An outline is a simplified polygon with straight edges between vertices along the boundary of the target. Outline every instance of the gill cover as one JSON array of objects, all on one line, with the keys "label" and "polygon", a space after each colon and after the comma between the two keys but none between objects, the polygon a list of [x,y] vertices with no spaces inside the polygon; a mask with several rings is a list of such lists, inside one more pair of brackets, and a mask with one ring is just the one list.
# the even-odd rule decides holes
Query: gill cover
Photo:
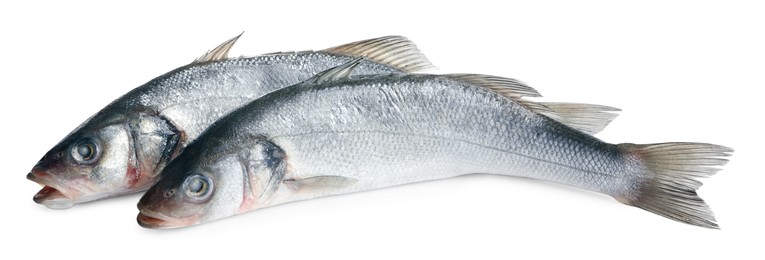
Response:
[{"label": "gill cover", "polygon": [[132,144],[134,155],[136,159],[134,165],[135,172],[127,172],[129,179],[127,184],[131,187],[143,187],[149,185],[154,178],[164,167],[179,149],[179,143],[180,139],[179,132],[169,121],[159,116],[140,113],[130,121],[129,126],[131,130]]}]

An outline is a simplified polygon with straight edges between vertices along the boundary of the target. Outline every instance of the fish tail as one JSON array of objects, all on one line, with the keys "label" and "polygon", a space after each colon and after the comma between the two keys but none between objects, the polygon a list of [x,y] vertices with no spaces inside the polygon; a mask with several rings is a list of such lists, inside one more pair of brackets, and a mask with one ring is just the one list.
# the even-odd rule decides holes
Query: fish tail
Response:
[{"label": "fish tail", "polygon": [[668,143],[646,144],[630,144],[626,143],[617,145],[628,160],[641,166],[639,171],[634,174],[636,182],[631,182],[626,194],[614,197],[622,203],[640,208],[671,219],[693,225],[709,228],[719,229],[713,214],[708,205],[697,195],[697,190],[702,184],[697,178],[710,177],[721,169],[716,167],[726,164],[728,160],[722,157],[730,156],[733,150],[723,146],[701,143]]}]

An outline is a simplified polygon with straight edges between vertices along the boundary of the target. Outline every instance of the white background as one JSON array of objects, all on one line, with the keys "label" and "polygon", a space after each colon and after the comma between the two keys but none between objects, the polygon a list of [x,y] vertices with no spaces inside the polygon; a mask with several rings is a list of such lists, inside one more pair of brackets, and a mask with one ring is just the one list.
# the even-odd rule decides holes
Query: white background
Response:
[{"label": "white background", "polygon": [[[741,1],[642,1],[628,4],[611,1],[576,1],[490,4],[471,0],[454,4],[401,1],[292,3],[287,1],[261,1],[193,3],[127,2],[118,5],[100,2],[59,1],[0,4],[0,73],[2,124],[0,159],[4,170],[0,232],[3,255],[55,259],[146,259],[280,259],[284,258],[367,259],[601,258],[654,259],[763,259],[763,186],[762,91],[765,86],[765,7]],[[518,78],[538,89],[547,100],[597,103],[623,108],[623,113],[598,137],[610,142],[700,141],[725,145],[737,149],[729,164],[701,188],[700,194],[712,207],[723,230],[709,230],[674,222],[636,208],[625,206],[606,196],[542,182],[497,176],[471,176],[283,205],[192,228],[162,231],[143,229],[135,223],[137,195],[53,211],[31,201],[40,186],[25,179],[25,174],[49,148],[92,114],[122,94],[171,69],[186,64],[209,49],[245,30],[232,55],[253,55],[269,52],[326,48],[347,42],[393,34],[408,36],[440,69],[435,73],[482,73]]]}]

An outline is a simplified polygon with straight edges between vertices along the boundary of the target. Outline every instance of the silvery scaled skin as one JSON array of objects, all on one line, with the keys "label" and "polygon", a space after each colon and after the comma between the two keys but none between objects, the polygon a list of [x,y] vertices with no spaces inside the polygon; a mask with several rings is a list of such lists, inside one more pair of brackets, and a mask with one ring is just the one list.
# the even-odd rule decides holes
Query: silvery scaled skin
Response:
[{"label": "silvery scaled skin", "polygon": [[69,208],[75,204],[146,190],[155,180],[157,175],[171,159],[177,155],[209,125],[236,108],[267,93],[302,81],[322,71],[349,61],[356,56],[367,56],[373,58],[361,64],[355,74],[396,73],[411,72],[430,68],[430,64],[413,43],[401,36],[391,36],[352,43],[320,51],[289,52],[269,54],[253,57],[227,58],[227,53],[236,41],[237,36],[207,53],[192,63],[164,74],[133,90],[113,102],[90,118],[55,146],[33,167],[27,178],[45,186],[34,198],[35,202],[57,209]]},{"label": "silvery scaled skin", "polygon": [[160,179],[139,202],[138,224],[150,228],[173,228],[199,224],[281,203],[477,173],[526,177],[559,183],[612,196],[622,203],[639,207],[678,221],[709,228],[717,227],[711,212],[694,191],[702,184],[693,178],[708,176],[719,170],[709,166],[722,165],[731,150],[717,145],[693,143],[670,143],[643,145],[606,143],[538,112],[545,106],[521,98],[535,91],[513,80],[481,75],[396,75],[359,77],[348,79],[334,75],[343,69],[336,69],[318,75],[307,82],[273,92],[233,112],[213,125],[164,170]]}]

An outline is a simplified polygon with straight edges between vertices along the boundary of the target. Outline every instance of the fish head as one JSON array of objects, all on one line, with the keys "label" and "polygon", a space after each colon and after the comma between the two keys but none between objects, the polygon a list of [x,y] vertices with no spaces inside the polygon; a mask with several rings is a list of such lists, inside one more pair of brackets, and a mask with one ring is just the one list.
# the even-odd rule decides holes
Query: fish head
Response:
[{"label": "fish head", "polygon": [[130,144],[127,130],[124,125],[119,123],[96,128],[91,128],[86,125],[75,131],[49,151],[43,157],[28,174],[27,178],[44,186],[44,188],[34,196],[34,201],[54,209],[66,209],[77,203],[99,199],[107,195],[106,191],[111,191],[112,187],[124,182],[130,164],[129,160]]},{"label": "fish head", "polygon": [[239,144],[226,144],[224,149],[216,148],[201,152],[195,142],[165,168],[156,184],[147,191],[138,203],[139,214],[137,220],[142,227],[163,229],[189,226],[209,222],[253,210],[264,206],[268,203],[282,178],[284,170],[283,153],[277,147],[265,142],[250,146]]},{"label": "fish head", "polygon": [[152,180],[152,171],[161,161],[159,157],[166,155],[164,147],[168,144],[167,139],[175,137],[146,130],[159,128],[155,125],[148,124],[153,120],[144,117],[115,115],[110,117],[95,116],[75,130],[45,154],[27,175],[28,179],[44,186],[34,197],[34,201],[53,209],[65,209],[81,203],[138,191],[148,188]]}]

